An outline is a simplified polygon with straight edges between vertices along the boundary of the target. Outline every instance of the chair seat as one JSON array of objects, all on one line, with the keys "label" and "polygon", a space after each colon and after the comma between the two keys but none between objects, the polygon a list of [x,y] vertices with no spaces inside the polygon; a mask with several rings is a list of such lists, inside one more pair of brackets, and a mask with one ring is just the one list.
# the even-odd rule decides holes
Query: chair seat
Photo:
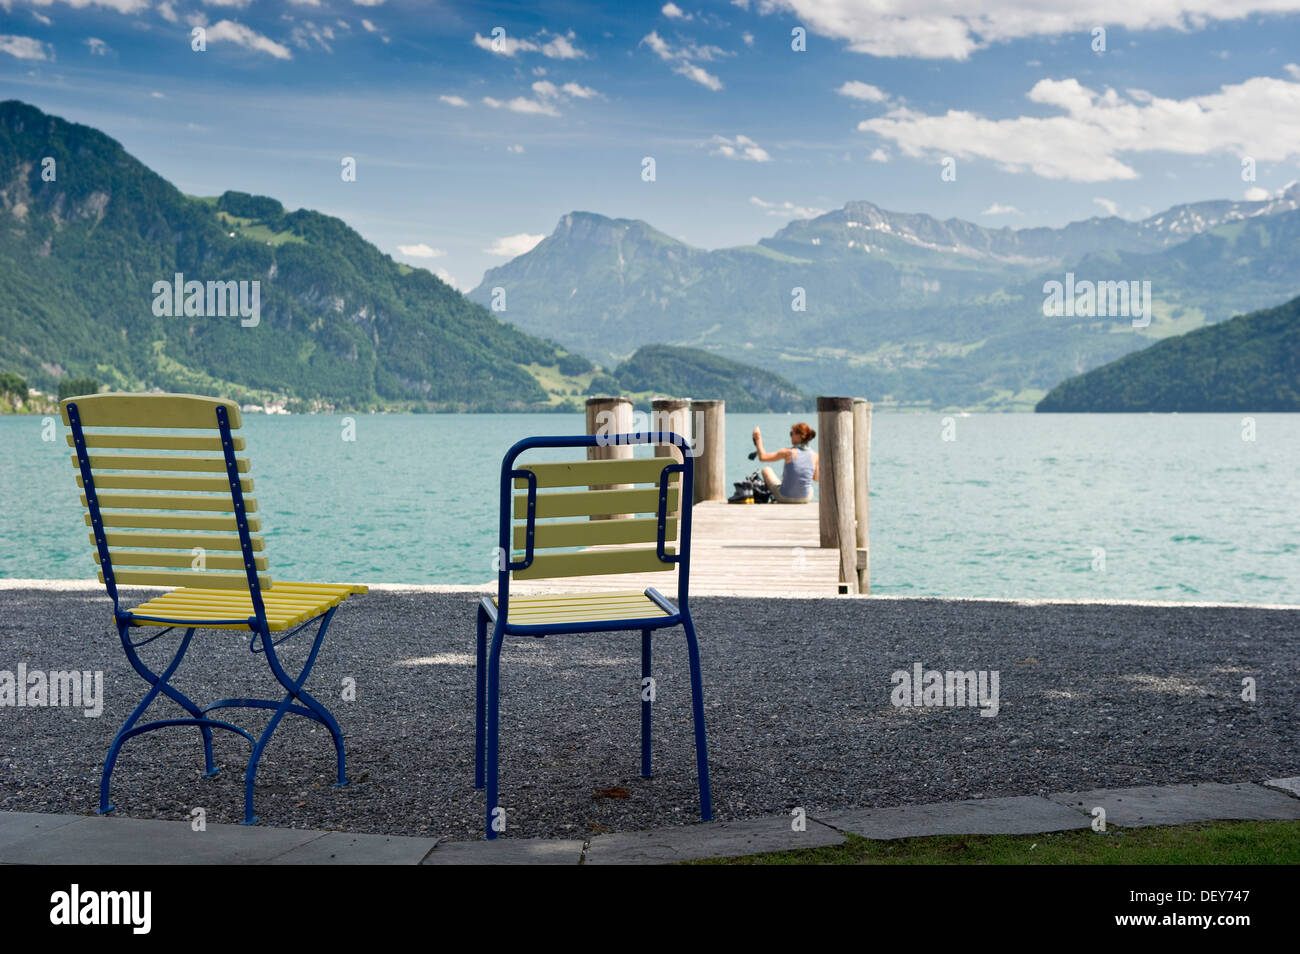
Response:
[{"label": "chair seat", "polygon": [[[668,617],[672,615],[642,591],[626,591],[539,595],[511,595],[508,605],[507,624],[522,625],[556,625],[578,622],[589,622]],[[492,602],[495,606],[498,598],[492,597]]]},{"label": "chair seat", "polygon": [[[244,591],[183,587],[154,598],[130,610],[133,615],[161,617],[167,621],[135,620],[133,624],[144,626],[167,626],[192,620],[228,620],[232,622],[201,626],[205,629],[249,629],[246,620],[254,615],[250,594]],[[367,593],[367,587],[360,585],[275,582],[272,588],[261,591],[268,624],[270,631],[281,631],[306,623],[338,605],[350,595]]]}]

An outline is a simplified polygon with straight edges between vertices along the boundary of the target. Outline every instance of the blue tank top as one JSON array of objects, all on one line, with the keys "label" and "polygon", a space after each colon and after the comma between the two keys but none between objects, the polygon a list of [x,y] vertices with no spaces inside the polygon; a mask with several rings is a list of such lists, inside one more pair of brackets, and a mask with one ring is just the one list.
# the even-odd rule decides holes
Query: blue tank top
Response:
[{"label": "blue tank top", "polygon": [[794,499],[808,498],[812,496],[814,466],[812,452],[805,449],[794,449],[793,459],[784,464],[780,492],[783,497]]}]

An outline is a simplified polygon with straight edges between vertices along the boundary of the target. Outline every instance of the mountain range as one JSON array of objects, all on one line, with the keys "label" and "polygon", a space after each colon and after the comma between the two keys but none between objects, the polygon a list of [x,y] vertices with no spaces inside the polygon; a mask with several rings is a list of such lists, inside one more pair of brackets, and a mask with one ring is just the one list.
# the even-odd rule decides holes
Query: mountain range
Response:
[{"label": "mountain range", "polygon": [[[609,367],[645,343],[660,342],[700,348],[781,374],[809,393],[865,394],[884,405],[1029,409],[1056,383],[1161,339],[1287,299],[1300,292],[1300,185],[1294,184],[1260,201],[1214,200],[1175,207],[1140,221],[1101,216],[1057,228],[990,229],[961,220],[887,211],[869,202],[856,202],[812,219],[794,221],[757,244],[711,251],[690,247],[644,222],[576,211],[562,216],[554,231],[532,250],[487,273],[469,298],[486,304],[496,288],[506,289],[510,320],[526,331],[544,335]],[[1045,283],[1066,281],[1067,273],[1085,282],[1151,282],[1151,321],[1139,328],[1122,315],[1045,316]]]},{"label": "mountain range", "polygon": [[[51,394],[67,375],[86,376],[118,389],[158,388],[220,394],[259,404],[279,400],[308,409],[318,407],[495,410],[543,409],[591,378],[590,363],[578,360],[588,373],[564,374],[565,350],[506,323],[424,270],[396,263],[338,219],[305,209],[289,213],[274,199],[231,192],[208,200],[185,195],[94,128],[63,121],[21,101],[0,102],[0,368]],[[234,314],[212,315],[210,283],[246,283],[241,291],[257,289],[257,321]],[[180,315],[156,289],[179,282],[175,300],[187,300]],[[188,308],[190,281],[209,291]],[[544,388],[538,378],[551,379],[555,390]]]},{"label": "mountain range", "polygon": [[[51,395],[72,377],[126,390],[157,388],[222,394],[244,402],[300,409],[523,410],[576,409],[581,395],[616,388],[626,393],[727,398],[754,410],[796,407],[810,394],[862,394],[883,406],[1030,409],[1059,383],[1158,341],[1295,297],[1300,290],[1300,185],[1259,201],[1211,201],[1179,206],[1138,222],[1099,217],[1057,228],[989,229],[961,220],[891,212],[865,201],[788,225],[754,245],[709,251],[691,247],[642,222],[573,211],[536,248],[493,270],[467,298],[426,271],[395,262],[338,219],[310,210],[287,211],[276,199],[230,191],[211,199],[185,195],[101,132],[10,100],[0,104],[0,404],[22,410],[28,384]],[[1129,288],[1148,308],[1138,317],[1077,307],[1049,316],[1047,289],[1054,283],[1076,288]],[[508,311],[489,311],[496,288],[507,290]]]}]

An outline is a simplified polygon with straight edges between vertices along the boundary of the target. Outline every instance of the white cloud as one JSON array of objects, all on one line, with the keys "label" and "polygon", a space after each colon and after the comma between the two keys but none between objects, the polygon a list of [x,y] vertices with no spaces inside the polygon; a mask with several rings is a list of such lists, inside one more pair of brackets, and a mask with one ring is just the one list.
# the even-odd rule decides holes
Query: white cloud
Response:
[{"label": "white cloud", "polygon": [[29,37],[0,34],[0,53],[5,53],[20,59],[43,61],[47,59],[46,45],[40,41]]},{"label": "white cloud", "polygon": [[514,154],[522,154],[525,152],[525,148],[519,144],[514,144],[506,147],[507,151]]},{"label": "white cloud", "polygon": [[888,162],[890,157],[884,149],[880,148],[875,148],[868,158],[872,161],[883,163]]},{"label": "white cloud", "polygon": [[423,242],[415,245],[397,245],[398,249],[401,254],[408,257],[424,259],[431,259],[441,257],[446,253],[442,250],[433,248]]},{"label": "white cloud", "polygon": [[1106,212],[1108,216],[1119,216],[1119,207],[1117,202],[1106,198],[1097,197],[1092,200],[1094,204],[1098,205]]},{"label": "white cloud", "polygon": [[544,234],[537,234],[520,233],[496,239],[484,252],[495,256],[514,257],[524,254],[532,249],[546,237]]},{"label": "white cloud", "polygon": [[89,37],[84,41],[91,55],[103,56],[111,51],[106,42],[101,39],[94,37]]},{"label": "white cloud", "polygon": [[164,0],[164,2],[159,3],[157,8],[159,15],[169,22],[176,23],[180,20],[170,0]]},{"label": "white cloud", "polygon": [[206,28],[208,42],[229,41],[248,49],[266,53],[274,58],[286,60],[292,59],[292,55],[288,48],[276,42],[240,23],[228,20],[222,20]]},{"label": "white cloud", "polygon": [[973,52],[998,42],[1030,37],[1080,33],[1086,37],[1095,25],[1131,30],[1172,29],[1183,31],[1202,29],[1212,21],[1238,21],[1257,14],[1267,15],[1300,10],[1300,0],[1098,0],[1085,4],[1045,3],[1040,0],[999,0],[995,3],[957,5],[948,0],[763,0],[759,13],[790,12],[812,32],[846,42],[849,50],[874,56],[965,59]]},{"label": "white cloud", "polygon": [[366,18],[362,18],[360,22],[365,30],[372,33],[379,32],[379,28],[375,26],[373,22]]},{"label": "white cloud", "polygon": [[689,63],[683,63],[673,68],[675,72],[713,91],[721,90],[723,85],[719,78],[695,64]]},{"label": "white cloud", "polygon": [[487,96],[482,101],[491,108],[503,108],[520,113],[553,116],[560,116],[557,106],[569,98],[589,99],[601,95],[595,90],[570,81],[561,87],[548,80],[539,80],[531,84],[531,89],[537,98],[531,99],[522,96],[506,101]]},{"label": "white cloud", "polygon": [[1285,72],[1294,79],[1300,80],[1300,65],[1293,63],[1287,63],[1284,67]]},{"label": "white cloud", "polygon": [[253,0],[203,0],[205,5],[219,7],[229,7],[238,9],[242,9],[250,5]]},{"label": "white cloud", "polygon": [[1300,84],[1272,77],[1254,77],[1237,84],[1221,86],[1216,92],[1181,100],[1158,97],[1141,90],[1129,90],[1122,95],[1109,88],[1100,94],[1072,79],[1039,81],[1026,95],[1031,102],[1058,107],[1061,116],[1025,116],[993,120],[964,110],[950,110],[942,115],[928,115],[901,107],[891,109],[885,116],[860,122],[857,128],[890,140],[909,156],[937,155],[991,160],[1007,171],[1031,171],[1043,178],[1090,182],[1138,178],[1138,173],[1120,157],[1137,152],[1166,152],[1183,155],[1236,154],[1274,162],[1300,155]]},{"label": "white cloud", "polygon": [[540,50],[544,56],[553,59],[574,59],[585,58],[586,54],[577,48],[573,42],[576,38],[574,31],[570,30],[566,35],[555,35],[553,39],[541,45]]},{"label": "white cloud", "polygon": [[491,37],[485,37],[476,32],[473,41],[475,45],[482,49],[502,55],[513,57],[519,52],[536,51],[538,48],[537,44],[525,39],[517,39],[507,33],[498,39]]},{"label": "white cloud", "polygon": [[761,162],[771,161],[770,155],[751,139],[742,135],[737,135],[733,140],[719,135],[715,135],[710,142],[716,147],[709,153],[731,159]]},{"label": "white cloud", "polygon": [[521,52],[540,52],[548,58],[561,60],[585,58],[586,54],[575,46],[576,34],[572,29],[565,34],[553,34],[543,29],[531,39],[513,37],[508,32],[499,38],[485,37],[476,32],[473,41],[479,48],[502,55],[512,57]]},{"label": "white cloud", "polygon": [[158,99],[162,99],[166,98],[164,93],[158,91],[154,91],[149,95],[153,98]]},{"label": "white cloud", "polygon": [[456,95],[439,95],[439,101],[458,108],[466,108],[470,105],[463,97]]},{"label": "white cloud", "polygon": [[43,25],[48,26],[52,26],[53,22],[50,18],[36,11],[31,11],[32,17]]},{"label": "white cloud", "polygon": [[[149,0],[63,0],[67,5],[76,9],[82,9],[90,7],[99,7],[123,14],[136,14],[149,8]],[[31,6],[51,7],[56,0],[31,0]],[[11,5],[11,0],[0,0],[0,9],[9,10]]]},{"label": "white cloud", "polygon": [[514,112],[525,114],[542,115],[556,117],[560,115],[559,111],[550,103],[530,99],[521,96],[505,101],[490,97],[484,97],[483,102],[490,107],[496,109],[504,108]]},{"label": "white cloud", "polygon": [[713,91],[721,90],[723,85],[719,78],[690,60],[694,59],[710,60],[718,56],[730,55],[725,51],[713,46],[692,46],[673,49],[655,30],[643,37],[640,43],[649,47],[661,60],[674,64],[673,71]]},{"label": "white cloud", "polygon": [[668,44],[658,35],[657,31],[653,31],[642,38],[641,43],[646,45],[663,60],[667,61],[673,59],[673,54]]},{"label": "white cloud", "polygon": [[980,213],[980,215],[991,216],[996,216],[1012,214],[1017,215],[1022,214],[1015,206],[999,204],[1001,203],[994,202],[987,208]]},{"label": "white cloud", "polygon": [[674,48],[655,31],[644,36],[640,42],[648,46],[661,59],[667,62],[678,60],[701,60],[710,61],[735,55],[735,54],[715,45],[707,44],[702,45],[693,43]]},{"label": "white cloud", "polygon": [[437,267],[434,272],[440,280],[454,288],[462,291],[457,281],[444,267]]},{"label": "white cloud", "polygon": [[847,81],[835,91],[843,96],[858,100],[874,102],[883,102],[887,100],[887,94],[874,85],[859,81]]},{"label": "white cloud", "polygon": [[386,0],[353,0],[355,5],[365,7],[374,7],[381,6]]},{"label": "white cloud", "polygon": [[692,43],[679,49],[679,55],[690,60],[697,59],[707,61],[713,61],[735,55],[735,54],[715,45],[707,44],[702,45]]},{"label": "white cloud", "polygon": [[300,6],[319,7],[320,5],[320,0],[289,0],[290,3]]},{"label": "white cloud", "polygon": [[1265,201],[1271,198],[1271,193],[1266,189],[1259,187],[1253,187],[1246,190],[1244,196],[1245,200],[1253,202]]},{"label": "white cloud", "polygon": [[301,49],[310,49],[313,40],[318,47],[330,53],[334,52],[330,41],[334,40],[334,33],[332,27],[327,25],[320,29],[311,21],[305,21],[300,25],[295,26],[291,31],[290,40]]},{"label": "white cloud", "polygon": [[661,8],[662,15],[670,19],[678,19],[688,21],[693,19],[693,15],[686,13],[673,2],[669,2]]},{"label": "white cloud", "polygon": [[747,31],[742,34],[742,42],[748,47],[754,47],[755,38],[753,33]]},{"label": "white cloud", "polygon": [[772,202],[765,201],[755,196],[751,196],[748,202],[762,209],[769,215],[793,219],[808,219],[817,217],[826,213],[826,210],[820,208],[800,206],[790,201]]}]

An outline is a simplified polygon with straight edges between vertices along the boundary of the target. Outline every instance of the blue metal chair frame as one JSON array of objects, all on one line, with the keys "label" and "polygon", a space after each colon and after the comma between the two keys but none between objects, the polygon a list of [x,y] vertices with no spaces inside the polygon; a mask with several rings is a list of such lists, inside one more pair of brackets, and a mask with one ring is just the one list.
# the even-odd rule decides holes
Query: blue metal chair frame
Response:
[{"label": "blue metal chair frame", "polygon": [[[206,778],[218,773],[212,754],[212,728],[220,728],[239,734],[254,745],[245,774],[245,826],[259,821],[254,812],[254,784],[259,761],[276,727],[286,713],[301,715],[325,726],[330,731],[336,750],[337,786],[347,785],[344,745],[340,727],[327,708],[303,689],[320,649],[336,607],[273,640],[265,613],[226,407],[216,407],[216,422],[219,430],[254,615],[245,619],[178,620],[166,617],[137,615],[121,608],[77,404],[69,402],[67,410],[93,532],[107,590],[113,601],[117,631],[130,664],[152,687],[121,726],[111,745],[101,774],[99,814],[109,813],[117,807],[109,801],[110,779],[123,743],[132,737],[156,729],[173,726],[198,726],[202,737]],[[287,691],[282,701],[240,698],[221,699],[202,708],[169,683],[190,645],[195,630],[214,625],[246,625],[252,632],[249,648],[254,654],[264,653],[275,678]],[[274,648],[319,620],[320,624],[306,662],[295,679],[283,668]],[[135,650],[182,626],[187,629],[172,659],[161,674],[153,672],[141,659]],[[209,717],[208,713],[221,708],[258,708],[275,710],[269,722],[258,738],[237,725]],[[189,713],[189,718],[161,719],[137,725],[138,720],[161,692]],[[130,631],[140,621],[175,623],[145,639],[132,641]]]},{"label": "blue metal chair frame", "polygon": [[[702,822],[711,820],[712,813],[698,641],[688,605],[689,564],[693,494],[693,459],[691,446],[682,436],[672,432],[624,433],[607,437],[585,436],[530,437],[513,444],[502,462],[500,492],[498,603],[482,597],[477,610],[476,749],[475,789],[486,789],[486,839],[495,839],[498,833],[494,824],[498,798],[499,740],[499,665],[501,648],[506,635],[544,636],[590,632],[640,630],[642,682],[651,676],[652,631],[681,624],[686,635],[690,667],[695,742]],[[666,612],[667,616],[550,624],[513,624],[508,621],[510,571],[528,568],[533,562],[537,485],[535,473],[514,467],[518,455],[533,448],[582,448],[612,444],[672,444],[682,451],[685,464],[666,463],[659,478],[657,557],[666,564],[678,564],[677,606],[651,586],[644,593]],[[525,558],[512,562],[512,483],[515,477],[528,480],[528,491]],[[668,482],[671,473],[682,473],[679,553],[673,555],[666,553]],[[641,777],[652,778],[650,738],[652,703],[643,697],[641,713]],[[488,622],[495,624],[489,650],[486,637]]]}]

